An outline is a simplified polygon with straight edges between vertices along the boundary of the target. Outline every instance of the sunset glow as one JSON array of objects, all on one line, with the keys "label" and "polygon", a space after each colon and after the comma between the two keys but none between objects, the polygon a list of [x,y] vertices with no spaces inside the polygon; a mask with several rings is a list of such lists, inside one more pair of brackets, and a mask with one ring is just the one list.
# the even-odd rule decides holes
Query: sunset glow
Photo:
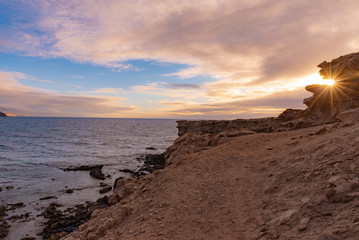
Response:
[{"label": "sunset glow", "polygon": [[[324,80],[318,73],[318,64],[344,53],[358,51],[355,44],[359,30],[359,2],[353,1],[342,4],[337,1],[329,0],[324,4],[308,1],[289,2],[282,0],[273,2],[265,0],[253,1],[191,1],[157,0],[149,2],[125,0],[104,2],[92,0],[60,1],[39,0],[34,2],[13,0],[0,2],[0,110],[14,115],[41,116],[167,118],[221,119],[275,116],[285,108],[305,108],[301,100],[309,95],[304,88],[308,84],[334,84],[334,80]],[[307,12],[309,4],[311,11]]]}]

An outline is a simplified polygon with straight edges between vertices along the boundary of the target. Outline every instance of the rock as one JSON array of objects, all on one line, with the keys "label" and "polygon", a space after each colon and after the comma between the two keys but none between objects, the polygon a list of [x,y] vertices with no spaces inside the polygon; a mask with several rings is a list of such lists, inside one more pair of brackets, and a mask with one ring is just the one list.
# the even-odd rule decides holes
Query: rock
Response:
[{"label": "rock", "polygon": [[270,222],[269,224],[273,226],[276,226],[281,225],[288,221],[298,210],[296,209],[290,209],[284,212],[279,216],[271,221]]},{"label": "rock", "polygon": [[330,184],[332,186],[338,186],[342,184],[347,182],[347,180],[344,176],[336,175],[338,176],[333,176],[328,180],[328,184]]},{"label": "rock", "polygon": [[22,202],[20,202],[13,204],[9,204],[10,207],[9,210],[14,210],[15,209],[24,207],[26,205]]},{"label": "rock", "polygon": [[299,231],[303,231],[303,230],[307,229],[308,225],[309,221],[310,223],[310,219],[309,217],[305,217],[301,219],[299,225],[298,224],[298,229]]},{"label": "rock", "polygon": [[357,164],[353,163],[350,165],[350,170],[353,172],[355,172],[358,168]]},{"label": "rock", "polygon": [[336,117],[338,119],[345,123],[349,124],[354,122],[358,120],[359,120],[359,108],[355,108],[357,109],[354,109],[343,111],[337,114]]},{"label": "rock", "polygon": [[112,187],[110,186],[103,188],[99,190],[99,193],[102,194],[106,193],[112,190]]},{"label": "rock", "polygon": [[105,179],[105,175],[102,173],[102,169],[103,165],[101,166],[95,167],[91,169],[89,174],[94,178],[98,179],[103,180]]},{"label": "rock", "polygon": [[67,189],[65,192],[69,194],[70,194],[74,192],[73,189]]},{"label": "rock", "polygon": [[55,198],[56,200],[57,197],[49,195],[50,196],[46,196],[39,199],[39,200],[43,200],[54,199]]},{"label": "rock", "polygon": [[109,186],[107,183],[101,182],[100,183],[100,187],[105,187]]},{"label": "rock", "polygon": [[322,134],[327,131],[326,127],[324,127],[322,128],[316,132],[316,135],[318,135]]},{"label": "rock", "polygon": [[0,112],[0,117],[7,117],[7,116],[4,112]]},{"label": "rock", "polygon": [[0,222],[0,239],[6,239],[4,238],[8,235],[10,226],[6,221],[2,221],[4,222]]},{"label": "rock", "polygon": [[325,196],[326,196],[327,199],[330,199],[334,197],[336,193],[336,190],[332,187],[330,187],[326,192]]},{"label": "rock", "polygon": [[134,175],[135,173],[136,175],[135,171],[128,169],[120,169],[119,171],[126,173],[129,173]]},{"label": "rock", "polygon": [[146,147],[146,150],[151,150],[156,151],[158,149],[154,147]]},{"label": "rock", "polygon": [[103,167],[103,165],[83,165],[79,166],[75,166],[61,169],[64,171],[90,171],[94,169],[100,168],[101,170]]},{"label": "rock", "polygon": [[2,219],[6,214],[6,210],[7,210],[5,206],[0,206],[0,219]]},{"label": "rock", "polygon": [[357,73],[359,68],[359,53],[353,53],[334,59],[330,62],[325,61],[317,66],[322,69],[318,72],[323,76],[324,79],[329,79],[335,76],[335,85],[331,86],[315,84],[307,86],[306,90],[313,93],[313,96],[304,100],[304,104],[308,106],[306,113],[307,117],[322,119],[326,121],[334,121],[338,119],[345,122],[352,122],[359,118],[359,110],[351,110],[359,108],[359,97],[357,93],[359,89],[358,83],[359,77]]},{"label": "rock", "polygon": [[36,238],[35,237],[27,236],[25,237],[23,237],[19,240],[36,240]]},{"label": "rock", "polygon": [[97,199],[96,203],[100,205],[104,205],[108,206],[109,204],[109,197],[107,196],[105,196],[102,198]]},{"label": "rock", "polygon": [[10,185],[5,187],[8,191],[9,190],[14,189],[14,186]]}]

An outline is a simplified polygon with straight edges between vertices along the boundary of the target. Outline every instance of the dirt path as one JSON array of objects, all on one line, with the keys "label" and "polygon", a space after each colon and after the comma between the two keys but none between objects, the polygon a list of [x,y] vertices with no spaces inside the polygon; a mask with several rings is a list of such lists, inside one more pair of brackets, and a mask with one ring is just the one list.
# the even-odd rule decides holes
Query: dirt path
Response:
[{"label": "dirt path", "polygon": [[325,197],[328,186],[328,180],[333,176],[345,176],[345,180],[359,178],[358,161],[359,138],[356,137],[359,132],[359,125],[339,128],[331,125],[325,128],[319,127],[281,133],[259,134],[239,137],[225,144],[200,152],[181,156],[165,169],[143,179],[143,184],[138,184],[135,193],[113,206],[94,215],[90,221],[82,226],[79,232],[74,233],[65,239],[220,239],[351,239],[359,239],[359,204],[355,203],[359,194],[358,188],[354,187],[343,193],[337,193],[331,200]]}]

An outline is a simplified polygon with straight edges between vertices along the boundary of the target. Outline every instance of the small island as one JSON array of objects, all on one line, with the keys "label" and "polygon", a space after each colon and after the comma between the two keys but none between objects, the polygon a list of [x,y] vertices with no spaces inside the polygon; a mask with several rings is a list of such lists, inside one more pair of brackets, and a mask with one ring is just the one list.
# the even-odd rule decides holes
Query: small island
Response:
[{"label": "small island", "polygon": [[6,114],[0,111],[0,117],[8,117]]}]

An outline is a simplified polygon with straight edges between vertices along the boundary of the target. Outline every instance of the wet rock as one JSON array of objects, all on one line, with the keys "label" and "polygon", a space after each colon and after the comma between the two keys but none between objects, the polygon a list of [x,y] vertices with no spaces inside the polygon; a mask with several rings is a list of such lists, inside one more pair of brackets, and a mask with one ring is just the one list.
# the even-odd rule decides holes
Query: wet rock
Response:
[{"label": "wet rock", "polygon": [[77,205],[73,208],[69,208],[63,211],[56,209],[61,205],[54,203],[52,203],[44,210],[43,215],[46,220],[44,227],[42,234],[44,239],[58,239],[64,236],[69,233],[74,231],[82,224],[89,220],[93,211],[96,209],[102,208],[108,206],[106,202],[108,198],[106,196],[96,203],[90,202],[86,204]]},{"label": "wet rock", "polygon": [[6,210],[7,210],[5,206],[0,206],[0,219],[6,215]]},{"label": "wet rock", "polygon": [[94,178],[98,179],[103,180],[105,179],[105,175],[102,173],[102,169],[103,165],[102,166],[96,167],[91,169],[89,174]]},{"label": "wet rock", "polygon": [[45,200],[52,199],[56,199],[56,197],[54,196],[48,195],[50,196],[46,196],[39,199],[40,200]]},{"label": "wet rock", "polygon": [[22,202],[18,202],[20,203],[10,204],[9,203],[10,209],[8,210],[14,210],[15,209],[24,207],[26,205]]},{"label": "wet rock", "polygon": [[100,183],[100,187],[105,187],[109,186],[107,183],[101,182]]},{"label": "wet rock", "polygon": [[82,165],[80,166],[74,166],[66,168],[61,169],[64,171],[92,171],[90,170],[98,168],[102,169],[103,165]]},{"label": "wet rock", "polygon": [[9,232],[10,225],[5,221],[1,222],[0,223],[0,239],[5,239]]},{"label": "wet rock", "polygon": [[67,189],[65,192],[69,194],[70,194],[74,192],[73,189]]},{"label": "wet rock", "polygon": [[35,237],[27,236],[25,237],[23,237],[19,240],[36,240],[36,238]]},{"label": "wet rock", "polygon": [[134,175],[137,173],[135,171],[128,169],[121,169],[118,171],[126,173],[130,173],[130,174]]},{"label": "wet rock", "polygon": [[8,191],[9,190],[14,189],[14,186],[10,185],[5,187]]},{"label": "wet rock", "polygon": [[99,193],[102,194],[106,193],[112,190],[112,187],[110,186],[103,188],[99,190]]},{"label": "wet rock", "polygon": [[105,196],[102,198],[97,199],[96,203],[100,205],[104,205],[108,206],[109,204],[109,197],[107,196]]},{"label": "wet rock", "polygon": [[147,150],[152,150],[156,151],[158,149],[154,147],[146,147]]}]

